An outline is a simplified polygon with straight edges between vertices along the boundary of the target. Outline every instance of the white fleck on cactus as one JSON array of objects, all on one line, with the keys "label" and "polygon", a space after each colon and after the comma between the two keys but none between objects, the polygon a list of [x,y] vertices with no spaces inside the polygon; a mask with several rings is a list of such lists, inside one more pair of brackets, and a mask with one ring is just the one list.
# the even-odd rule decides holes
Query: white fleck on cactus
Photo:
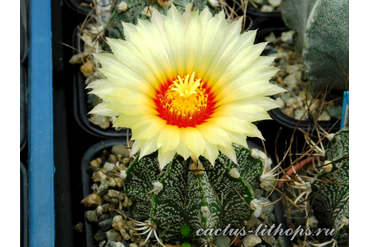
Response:
[{"label": "white fleck on cactus", "polygon": [[[332,170],[329,172],[323,172],[318,175],[318,180],[314,180],[311,185],[312,191],[316,195],[310,199],[313,205],[313,209],[318,220],[325,223],[329,228],[338,230],[333,238],[337,241],[339,246],[347,246],[348,244],[349,229],[347,221],[349,217],[349,129],[343,129],[334,135],[333,139],[330,142],[327,150],[325,154],[325,158],[332,161]],[[331,183],[327,183],[324,181],[331,181]]]},{"label": "white fleck on cactus", "polygon": [[212,229],[223,228],[229,224],[240,228],[244,226],[244,221],[249,220],[254,211],[245,204],[257,201],[254,198],[254,192],[259,186],[261,176],[264,170],[264,160],[258,157],[252,157],[251,151],[243,147],[235,147],[238,163],[236,164],[224,155],[220,153],[213,167],[208,160],[202,157],[195,167],[191,158],[185,160],[178,154],[161,172],[156,153],[135,160],[128,168],[126,172],[125,189],[126,194],[132,201],[130,208],[131,217],[137,220],[146,220],[154,224],[160,240],[165,243],[176,244],[184,240],[180,234],[180,227],[187,224],[191,230],[188,241],[198,247],[213,240],[216,236],[196,236],[196,229]]}]

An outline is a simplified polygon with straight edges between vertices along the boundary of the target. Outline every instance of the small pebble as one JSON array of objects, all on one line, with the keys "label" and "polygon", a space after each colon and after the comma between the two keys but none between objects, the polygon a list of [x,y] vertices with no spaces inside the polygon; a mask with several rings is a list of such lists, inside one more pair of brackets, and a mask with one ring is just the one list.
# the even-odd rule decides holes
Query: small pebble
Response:
[{"label": "small pebble", "polygon": [[121,155],[124,158],[129,158],[130,156],[130,152],[128,148],[127,150],[127,146],[121,145],[116,145],[112,147],[111,153],[117,156],[117,155]]},{"label": "small pebble", "polygon": [[81,233],[83,230],[83,223],[79,222],[79,223],[74,226],[76,227],[74,227],[76,231]]},{"label": "small pebble", "polygon": [[108,117],[92,114],[90,118],[89,117],[89,121],[95,125],[98,125],[100,128],[105,129],[109,128],[110,126],[109,118]]},{"label": "small pebble", "polygon": [[218,237],[215,241],[215,245],[218,247],[228,247],[230,243],[230,238],[226,236],[222,236],[222,235]]},{"label": "small pebble", "polygon": [[100,230],[98,230],[98,231],[94,236],[95,240],[98,242],[100,242],[104,240],[106,236],[104,232]]},{"label": "small pebble", "polygon": [[108,219],[104,220],[98,223],[99,229],[105,232],[106,231],[107,231],[112,228],[112,221],[111,219]]},{"label": "small pebble", "polygon": [[120,242],[122,238],[120,234],[121,233],[119,233],[113,229],[110,230],[105,233],[107,238],[107,240],[113,241]]},{"label": "small pebble", "polygon": [[309,226],[312,228],[316,229],[318,225],[318,221],[315,216],[311,216],[309,219]]},{"label": "small pebble", "polygon": [[318,121],[329,121],[331,118],[327,111],[323,111],[318,118]]},{"label": "small pebble", "polygon": [[259,10],[262,12],[268,13],[269,12],[273,12],[274,11],[274,7],[269,5],[262,5],[261,9]]},{"label": "small pebble", "polygon": [[262,241],[260,237],[253,234],[251,234],[247,235],[242,241],[242,244],[246,247],[251,247],[256,246],[256,245],[261,243]]},{"label": "small pebble", "polygon": [[85,205],[85,206],[90,208],[91,207],[96,207],[102,204],[103,200],[102,199],[98,194],[94,193],[93,193],[89,195],[80,202]]},{"label": "small pebble", "polygon": [[83,64],[80,68],[80,70],[86,78],[91,76],[92,75],[94,71],[94,67],[93,63],[89,60],[87,62]]},{"label": "small pebble", "polygon": [[280,6],[281,5],[281,1],[283,0],[268,0],[269,4],[275,7],[276,8]]},{"label": "small pebble", "polygon": [[86,211],[86,218],[87,218],[89,222],[99,222],[98,216],[95,210],[88,210],[90,211]]}]

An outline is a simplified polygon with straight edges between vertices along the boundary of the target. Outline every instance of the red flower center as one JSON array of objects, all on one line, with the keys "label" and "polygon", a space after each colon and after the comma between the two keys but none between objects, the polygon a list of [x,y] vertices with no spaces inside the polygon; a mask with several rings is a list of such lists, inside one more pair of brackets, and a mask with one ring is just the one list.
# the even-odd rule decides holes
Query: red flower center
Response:
[{"label": "red flower center", "polygon": [[209,88],[207,88],[205,83],[199,78],[195,78],[194,73],[190,76],[189,74],[184,77],[177,76],[179,77],[172,81],[165,83],[157,92],[157,98],[155,99],[156,109],[158,112],[158,116],[167,121],[167,124],[174,125],[181,127],[194,127],[205,122],[211,116],[214,111],[215,106],[214,97],[210,92]]}]

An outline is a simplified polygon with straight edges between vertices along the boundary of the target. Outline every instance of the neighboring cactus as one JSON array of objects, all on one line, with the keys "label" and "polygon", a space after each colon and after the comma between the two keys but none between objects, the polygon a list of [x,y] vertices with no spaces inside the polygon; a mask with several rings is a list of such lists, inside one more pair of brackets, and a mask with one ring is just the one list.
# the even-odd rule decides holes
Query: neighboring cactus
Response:
[{"label": "neighboring cactus", "polygon": [[[313,209],[318,220],[326,225],[326,227],[333,229],[339,229],[333,238],[338,242],[338,246],[348,246],[349,232],[348,222],[349,216],[349,129],[345,129],[338,132],[333,138],[329,145],[325,155],[326,160],[332,161],[332,172],[319,174],[317,178],[311,185],[313,193],[317,192],[311,201]],[[324,181],[331,181],[330,183],[322,182]]]},{"label": "neighboring cactus", "polygon": [[264,164],[261,158],[252,158],[250,150],[242,147],[235,147],[238,165],[234,163],[224,155],[220,154],[213,167],[205,158],[201,157],[196,166],[191,158],[185,161],[179,154],[161,171],[159,165],[156,152],[141,159],[137,159],[128,167],[125,183],[125,193],[132,201],[130,212],[133,219],[140,220],[149,220],[155,224],[160,239],[166,244],[177,244],[185,240],[180,233],[181,226],[188,225],[191,231],[187,241],[198,246],[211,241],[216,236],[196,236],[197,229],[211,229],[224,228],[229,224],[234,228],[242,228],[245,222],[252,216],[253,212],[248,205],[254,204],[254,190],[258,188],[260,183],[260,177],[264,170]]},{"label": "neighboring cactus", "polygon": [[295,43],[297,52],[302,55],[303,61],[306,67],[307,74],[311,82],[312,91],[316,93],[326,87],[344,91],[348,89],[348,74],[349,52],[349,0],[314,0],[310,1],[298,0],[283,0],[281,7],[283,18],[286,24],[295,31]]},{"label": "neighboring cactus", "polygon": [[[137,19],[148,20],[151,13],[149,8],[155,8],[161,13],[165,15],[171,5],[172,0],[156,0],[152,1],[138,0],[115,0],[111,8],[111,13],[109,19],[109,21],[106,25],[106,37],[114,38],[119,39],[124,39],[124,33],[122,25],[122,22],[126,22],[135,24],[137,23]],[[183,13],[187,6],[192,10],[197,10],[202,11],[207,5],[211,11],[214,15],[217,11],[218,12],[215,8],[211,6],[207,0],[180,0],[173,3],[179,11]],[[127,8],[124,12],[117,7],[123,2],[127,3]]]}]

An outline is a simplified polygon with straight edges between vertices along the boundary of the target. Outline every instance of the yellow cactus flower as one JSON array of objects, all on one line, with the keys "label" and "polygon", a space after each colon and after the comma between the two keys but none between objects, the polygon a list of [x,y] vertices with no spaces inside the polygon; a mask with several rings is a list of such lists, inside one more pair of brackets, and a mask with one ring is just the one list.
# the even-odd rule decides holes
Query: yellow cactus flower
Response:
[{"label": "yellow cactus flower", "polygon": [[170,162],[176,153],[186,158],[191,157],[195,159],[202,155],[213,164],[220,151],[236,163],[236,156],[231,143],[247,146],[246,136],[264,138],[253,122],[270,118],[267,111],[279,105],[268,96],[285,91],[283,89],[270,83],[269,79],[279,70],[271,65],[273,57],[259,56],[267,43],[253,45],[256,31],[249,31],[241,34],[242,18],[228,25],[223,12],[213,17],[207,7],[199,15],[199,11],[181,13],[172,5],[165,17],[153,8],[151,22],[139,20],[137,25],[123,23],[126,40],[106,39],[113,53],[94,54],[103,67],[99,69],[106,78],[94,82],[88,87],[93,88],[92,92],[103,99],[102,103],[96,106],[90,113],[107,116],[118,116],[113,126],[131,128],[134,142],[131,152],[135,153],[140,150],[140,158],[157,150],[161,169]]}]

